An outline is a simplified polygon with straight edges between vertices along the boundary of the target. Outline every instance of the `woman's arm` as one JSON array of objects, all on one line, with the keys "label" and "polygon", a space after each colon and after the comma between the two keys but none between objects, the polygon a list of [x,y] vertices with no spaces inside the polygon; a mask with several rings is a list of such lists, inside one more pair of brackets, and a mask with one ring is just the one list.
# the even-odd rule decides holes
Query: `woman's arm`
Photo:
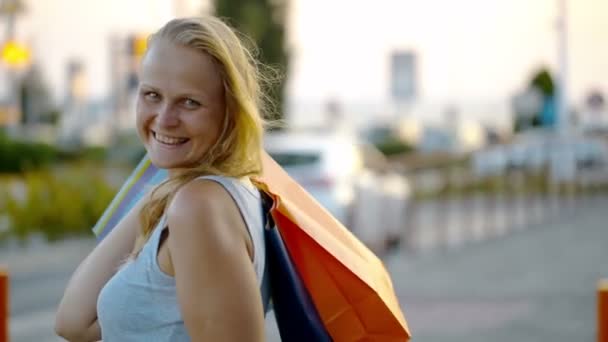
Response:
[{"label": "woman's arm", "polygon": [[235,203],[227,191],[220,185],[212,181],[203,180],[189,183],[179,190],[168,209],[168,222],[169,230],[168,245],[176,281],[177,296],[186,328],[193,341],[264,341],[264,316],[260,291],[248,247],[250,240],[246,226]]},{"label": "woman's arm", "polygon": [[141,199],[125,216],[117,225],[94,249],[80,264],[69,281],[56,313],[55,330],[57,334],[71,341],[97,341],[101,339],[101,333],[97,320],[97,313],[96,306],[99,293],[105,284],[115,273],[120,265],[132,251],[137,234],[140,228],[139,213],[145,201]]}]

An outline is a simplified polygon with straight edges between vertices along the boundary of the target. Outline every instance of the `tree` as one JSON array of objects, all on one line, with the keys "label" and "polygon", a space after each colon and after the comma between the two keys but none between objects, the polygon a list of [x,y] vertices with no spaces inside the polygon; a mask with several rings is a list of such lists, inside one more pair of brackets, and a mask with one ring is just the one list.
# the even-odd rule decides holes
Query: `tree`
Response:
[{"label": "tree", "polygon": [[285,80],[284,76],[286,72],[288,63],[288,57],[285,46],[285,32],[287,0],[214,0],[214,11],[216,15],[226,20],[240,32],[250,37],[259,49],[259,58],[262,63],[276,70],[281,77],[268,76],[277,79],[269,85],[267,91],[276,107],[272,113],[266,113],[268,119],[281,119],[283,115],[284,104],[283,104]]},{"label": "tree", "polygon": [[42,76],[39,66],[34,64],[29,69],[21,81],[18,88],[19,94],[19,106],[22,114],[21,121],[22,124],[27,124],[44,123],[55,124],[58,119],[58,112],[53,106],[50,92],[46,83]]},{"label": "tree", "polygon": [[[519,132],[530,128],[539,127],[550,127],[554,126],[556,121],[555,102],[554,98],[555,88],[555,84],[550,72],[547,68],[541,68],[533,74],[528,83],[526,90],[516,96],[514,99],[515,109],[516,113],[514,125],[514,131]],[[533,108],[533,113],[528,112]]]},{"label": "tree", "polygon": [[545,97],[549,97],[553,95],[555,87],[553,79],[550,73],[547,69],[544,68],[537,71],[534,75],[530,81],[530,86],[536,88],[542,92]]}]

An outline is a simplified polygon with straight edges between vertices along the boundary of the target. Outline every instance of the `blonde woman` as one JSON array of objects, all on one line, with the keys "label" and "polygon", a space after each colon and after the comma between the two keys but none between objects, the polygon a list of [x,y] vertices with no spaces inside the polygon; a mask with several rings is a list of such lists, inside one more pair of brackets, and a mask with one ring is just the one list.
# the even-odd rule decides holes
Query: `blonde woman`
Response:
[{"label": "blonde woman", "polygon": [[142,61],[136,111],[138,133],[153,164],[168,171],[169,179],[139,202],[81,264],[72,276],[59,306],[56,318],[56,333],[71,341],[209,341],[263,341],[268,287],[264,278],[265,256],[260,195],[248,178],[261,172],[263,121],[261,117],[263,98],[257,64],[232,29],[216,17],[173,19],[150,38],[148,49]]}]

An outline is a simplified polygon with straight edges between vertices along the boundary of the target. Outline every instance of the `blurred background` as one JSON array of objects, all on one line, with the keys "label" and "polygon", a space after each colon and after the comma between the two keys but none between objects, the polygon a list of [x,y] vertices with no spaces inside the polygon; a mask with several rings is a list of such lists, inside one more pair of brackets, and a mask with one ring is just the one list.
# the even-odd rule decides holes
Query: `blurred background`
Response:
[{"label": "blurred background", "polygon": [[[268,118],[283,124],[268,132],[264,147],[311,194],[386,262],[415,341],[592,341],[596,334],[596,289],[598,280],[608,276],[608,238],[603,211],[608,201],[608,2],[601,0],[465,0],[461,1],[335,0],[105,0],[0,0],[0,262],[10,274],[10,341],[59,341],[52,331],[54,312],[70,274],[96,243],[90,229],[144,153],[134,128],[134,96],[137,85],[137,67],[146,48],[146,37],[171,18],[212,12],[225,18],[259,45],[259,58],[285,77],[268,88],[277,105]],[[278,341],[271,313],[267,321],[270,341]]]}]

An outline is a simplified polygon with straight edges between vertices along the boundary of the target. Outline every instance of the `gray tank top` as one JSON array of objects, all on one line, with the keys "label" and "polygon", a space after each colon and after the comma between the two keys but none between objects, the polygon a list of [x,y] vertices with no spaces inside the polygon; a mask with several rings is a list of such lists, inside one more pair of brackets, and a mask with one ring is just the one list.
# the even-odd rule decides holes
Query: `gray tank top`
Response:
[{"label": "gray tank top", "polygon": [[[100,292],[97,303],[97,314],[104,342],[175,342],[190,341],[178,304],[174,278],[161,271],[156,259],[162,231],[166,228],[166,219],[164,215],[137,257],[127,262],[105,285]],[[256,189],[246,185],[236,179],[218,176],[204,176],[197,179],[207,179],[215,181],[222,185],[230,194],[239,208],[252,240],[254,252],[253,266],[258,279],[263,301],[264,313],[268,310],[269,286],[265,264],[265,247],[260,192]]]}]

